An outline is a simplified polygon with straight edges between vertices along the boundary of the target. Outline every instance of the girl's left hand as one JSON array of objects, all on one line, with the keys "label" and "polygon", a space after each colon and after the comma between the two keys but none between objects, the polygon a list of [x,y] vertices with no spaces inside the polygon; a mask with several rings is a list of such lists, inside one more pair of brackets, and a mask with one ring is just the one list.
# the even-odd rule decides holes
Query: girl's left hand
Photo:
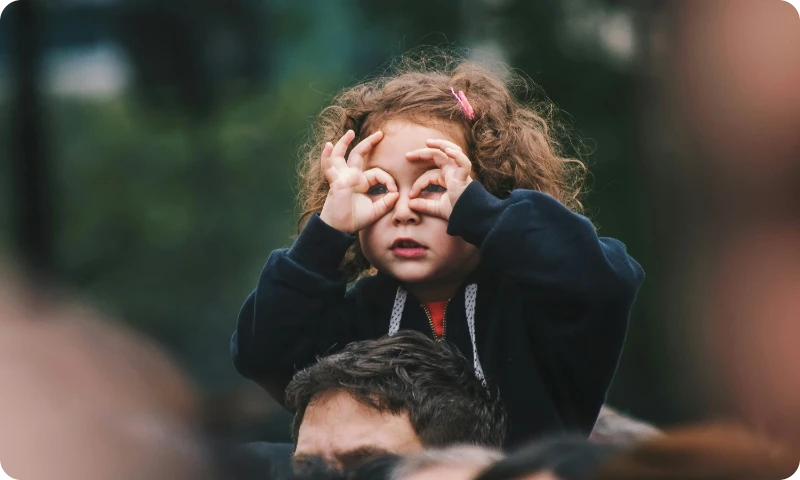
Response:
[{"label": "girl's left hand", "polygon": [[472,181],[470,174],[472,166],[471,162],[458,145],[450,141],[439,139],[431,139],[426,141],[427,148],[418,149],[407,153],[406,158],[410,161],[433,161],[439,169],[430,170],[416,180],[409,193],[409,207],[421,213],[432,215],[448,220],[455,204],[462,193]]}]

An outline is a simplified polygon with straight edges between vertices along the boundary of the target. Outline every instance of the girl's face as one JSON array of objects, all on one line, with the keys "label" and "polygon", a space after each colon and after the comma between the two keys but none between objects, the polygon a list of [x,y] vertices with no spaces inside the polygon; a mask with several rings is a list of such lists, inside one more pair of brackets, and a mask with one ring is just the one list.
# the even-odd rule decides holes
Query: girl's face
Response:
[{"label": "girl's face", "polygon": [[[466,276],[478,264],[478,249],[461,238],[447,234],[447,220],[422,214],[408,207],[409,191],[416,180],[428,170],[437,168],[432,161],[406,160],[406,153],[415,149],[426,148],[426,139],[445,139],[457,144],[466,150],[463,140],[446,132],[455,128],[438,129],[401,120],[391,120],[383,126],[384,137],[374,148],[366,162],[364,170],[378,167],[390,174],[395,180],[400,196],[393,209],[373,224],[358,233],[364,255],[370,263],[383,273],[391,275],[406,285],[410,291],[420,297],[419,291],[428,292],[441,291],[442,295],[433,294],[433,298],[420,300],[442,300],[436,296],[451,296]],[[434,186],[423,191],[421,197],[434,199],[443,194]]]}]

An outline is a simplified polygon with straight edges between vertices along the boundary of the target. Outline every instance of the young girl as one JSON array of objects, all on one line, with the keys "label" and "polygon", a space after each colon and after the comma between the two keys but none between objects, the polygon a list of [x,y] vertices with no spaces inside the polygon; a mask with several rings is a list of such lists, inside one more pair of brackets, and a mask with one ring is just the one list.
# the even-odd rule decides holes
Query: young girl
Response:
[{"label": "young girl", "polygon": [[411,328],[454,343],[474,364],[475,374],[493,390],[499,390],[510,421],[509,445],[552,431],[567,430],[591,431],[614,375],[626,333],[629,311],[645,275],[618,240],[598,237],[590,221],[576,212],[583,164],[561,156],[549,121],[513,98],[505,82],[489,71],[469,62],[435,69],[427,62],[405,61],[391,74],[343,91],[319,117],[315,145],[304,162],[300,199],[304,209],[300,233],[292,247],[271,253],[256,287],[243,305],[230,346],[238,372],[262,384],[278,402],[295,372],[352,341],[378,337]]}]

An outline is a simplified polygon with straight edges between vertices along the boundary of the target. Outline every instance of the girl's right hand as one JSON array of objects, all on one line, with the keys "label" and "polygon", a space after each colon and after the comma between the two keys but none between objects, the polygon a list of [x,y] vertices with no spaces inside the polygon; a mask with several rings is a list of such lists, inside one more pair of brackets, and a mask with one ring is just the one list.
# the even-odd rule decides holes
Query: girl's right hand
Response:
[{"label": "girl's right hand", "polygon": [[329,191],[320,215],[321,219],[330,226],[346,233],[354,234],[373,223],[391,210],[399,197],[395,180],[386,172],[378,168],[363,171],[364,157],[383,139],[383,133],[378,131],[361,141],[351,152],[347,161],[344,156],[349,145],[355,137],[353,130],[348,130],[335,146],[329,142],[325,145],[321,158],[321,166],[329,185]]}]

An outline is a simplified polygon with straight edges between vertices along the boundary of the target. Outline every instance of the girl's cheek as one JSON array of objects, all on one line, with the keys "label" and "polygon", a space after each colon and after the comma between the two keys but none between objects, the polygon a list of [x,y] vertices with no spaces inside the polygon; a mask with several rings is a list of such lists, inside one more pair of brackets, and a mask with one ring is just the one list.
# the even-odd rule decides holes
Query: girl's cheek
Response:
[{"label": "girl's cheek", "polygon": [[376,225],[374,224],[361,230],[358,235],[359,242],[361,246],[362,250],[366,254],[368,250],[371,251],[374,243],[378,242],[379,238],[380,229],[375,229]]},{"label": "girl's cheek", "polygon": [[365,238],[361,235],[359,235],[359,241],[361,248],[362,253],[369,263],[374,263],[373,249],[370,243],[370,238]]}]

